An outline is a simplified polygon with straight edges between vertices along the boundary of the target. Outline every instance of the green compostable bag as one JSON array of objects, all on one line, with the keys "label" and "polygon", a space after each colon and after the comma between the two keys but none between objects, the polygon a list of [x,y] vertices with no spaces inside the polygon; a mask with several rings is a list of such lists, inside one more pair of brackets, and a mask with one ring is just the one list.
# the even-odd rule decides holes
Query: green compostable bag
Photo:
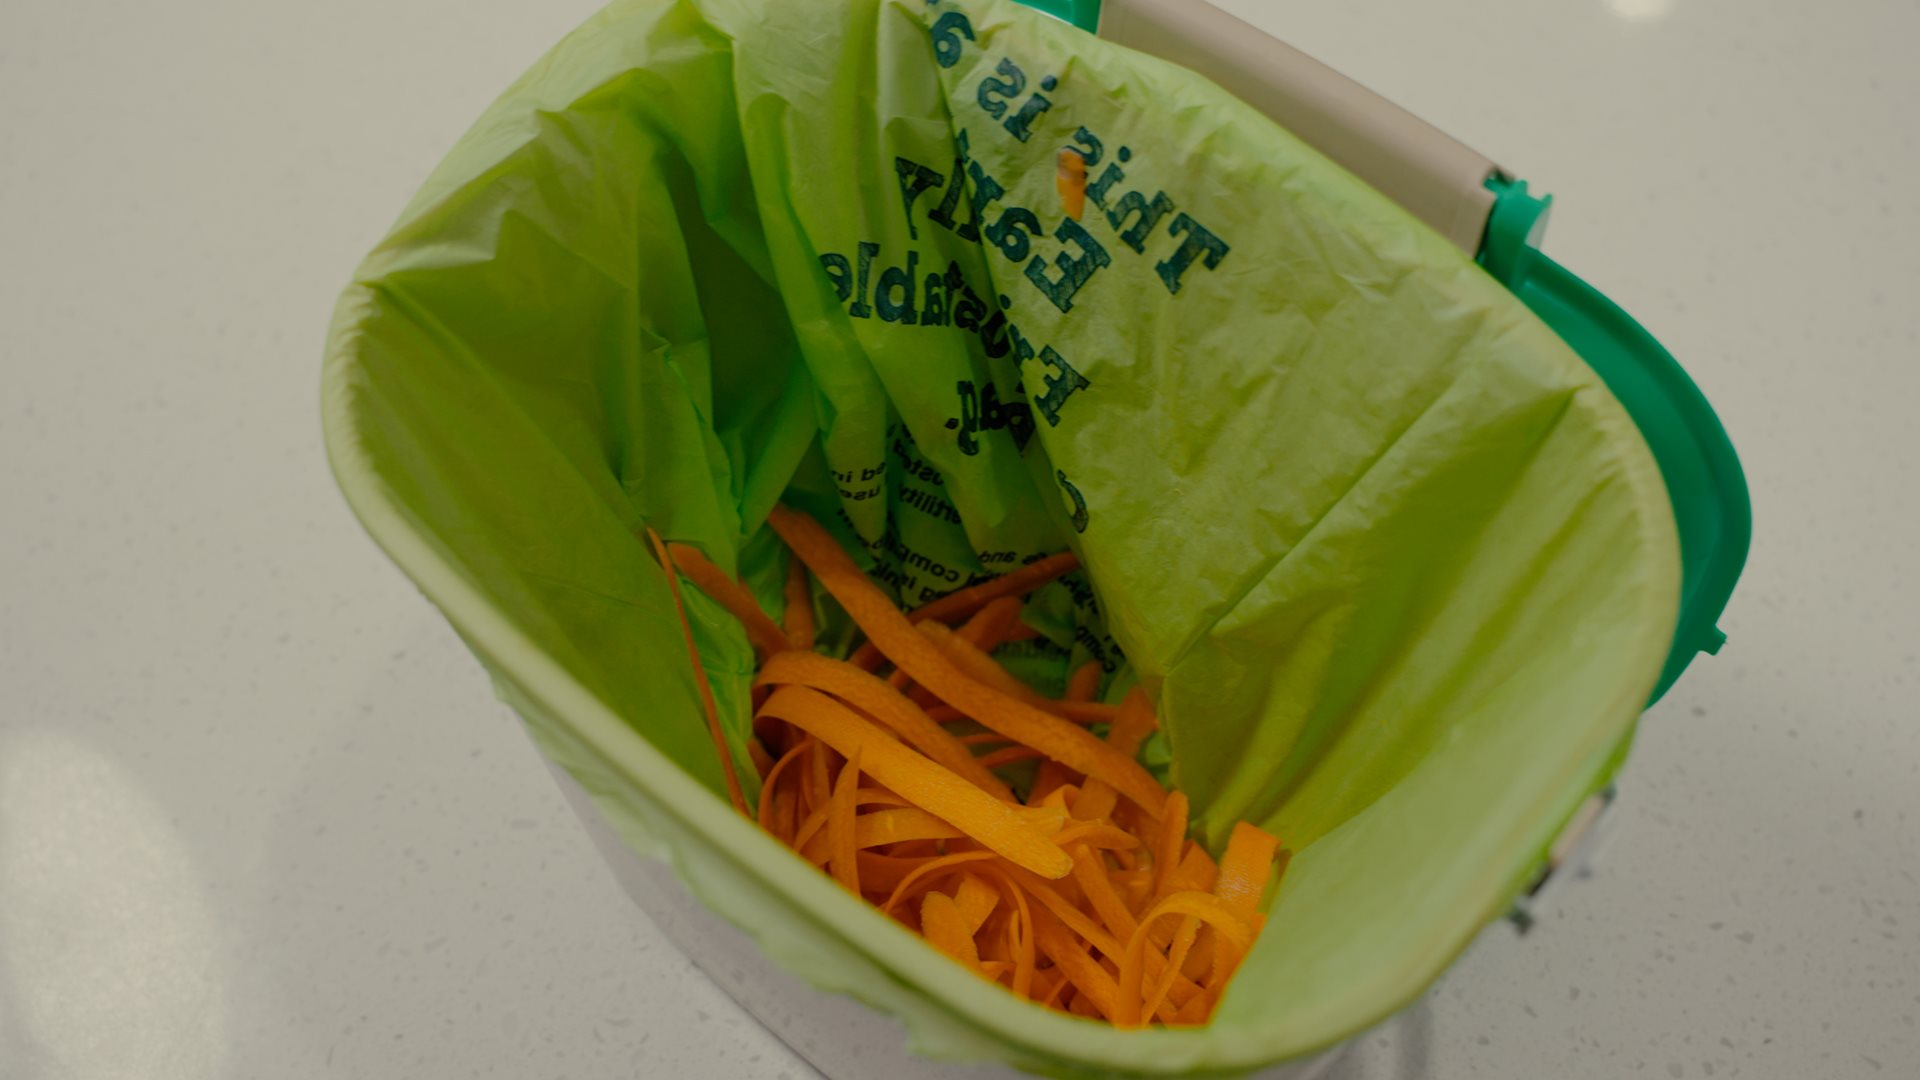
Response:
[{"label": "green compostable bag", "polygon": [[[1659,673],[1673,630],[1680,569],[1672,516],[1658,470],[1631,421],[1590,370],[1501,287],[1435,233],[1271,122],[1202,79],[1000,0],[619,0],[569,37],[486,111],[367,260],[340,304],[328,354],[324,404],[330,453],[342,487],[369,529],[459,629],[536,734],[636,848],[669,860],[696,895],[805,979],[901,1015],[922,1052],[1062,1075],[1227,1075],[1329,1046],[1408,1002],[1529,877],[1556,831],[1612,768]],[[1086,566],[1028,605],[1041,636],[1007,658],[1043,688],[1088,658],[1110,671],[1109,695],[1137,679],[1160,704],[1171,781],[1190,794],[1201,839],[1217,845],[1236,819],[1256,821],[1299,851],[1263,935],[1206,1029],[1123,1032],[1040,1009],[974,978],[731,813],[664,578],[640,537],[646,527],[704,549],[778,613],[787,556],[763,521],[779,500],[814,513],[908,606],[1069,546]],[[691,589],[688,608],[737,762],[746,762],[753,654],[738,624]],[[829,599],[815,598],[832,649],[852,633]]]}]

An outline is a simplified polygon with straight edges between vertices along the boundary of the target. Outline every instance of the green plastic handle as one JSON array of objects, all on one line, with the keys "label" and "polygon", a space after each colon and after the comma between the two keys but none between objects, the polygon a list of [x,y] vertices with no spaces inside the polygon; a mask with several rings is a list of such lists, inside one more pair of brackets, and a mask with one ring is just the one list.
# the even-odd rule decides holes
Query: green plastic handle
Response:
[{"label": "green plastic handle", "polygon": [[1653,698],[1657,702],[1698,653],[1716,654],[1726,639],[1716,625],[1744,568],[1751,537],[1751,510],[1745,477],[1731,440],[1710,404],[1678,362],[1658,341],[1606,296],[1538,250],[1551,198],[1530,195],[1525,181],[1498,176],[1487,183],[1497,195],[1479,261],[1557,333],[1602,377],[1639,427],[1660,466],[1670,494],[1681,543],[1683,570],[1681,607],[1672,650]]},{"label": "green plastic handle", "polygon": [[1098,33],[1102,0],[1018,0],[1025,5],[1066,22],[1090,33]]}]

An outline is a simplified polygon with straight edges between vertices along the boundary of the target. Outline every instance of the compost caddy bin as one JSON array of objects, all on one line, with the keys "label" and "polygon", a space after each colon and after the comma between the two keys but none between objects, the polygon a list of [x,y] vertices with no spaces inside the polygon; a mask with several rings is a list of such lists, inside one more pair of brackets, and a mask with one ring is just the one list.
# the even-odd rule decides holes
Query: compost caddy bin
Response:
[{"label": "compost caddy bin", "polygon": [[[522,716],[631,890],[693,940],[695,960],[830,1073],[898,1044],[836,990],[903,1020],[919,1052],[1061,1075],[1230,1075],[1289,1060],[1296,1068],[1415,997],[1476,932],[1536,883],[1564,827],[1610,783],[1642,707],[1720,636],[1714,626],[1747,550],[1746,491],[1727,438],[1681,369],[1630,318],[1536,250],[1545,204],[1494,164],[1324,68],[1203,4],[1158,0],[1037,2],[1055,19],[1001,0],[620,0],[568,37],[492,106],[434,174],[340,301],[323,391],[329,453],[343,491],[373,536],[445,613]],[[1146,753],[1190,794],[1204,841],[1244,817],[1298,849],[1264,933],[1206,1028],[1121,1032],[1020,1002],[948,961],[729,811],[663,575],[636,534],[648,527],[711,552],[778,612],[786,557],[763,523],[778,500],[812,511],[906,603],[1069,545],[1088,569],[1029,604],[1051,646],[1018,661],[1043,688],[1089,657],[1109,667],[1109,697],[1138,681],[1159,701],[1164,734]],[[752,653],[738,625],[696,593],[689,610],[735,757],[745,763]],[[1088,166],[1084,209],[1055,180],[1063,149]],[[816,596],[827,648],[845,648],[846,619]]]}]

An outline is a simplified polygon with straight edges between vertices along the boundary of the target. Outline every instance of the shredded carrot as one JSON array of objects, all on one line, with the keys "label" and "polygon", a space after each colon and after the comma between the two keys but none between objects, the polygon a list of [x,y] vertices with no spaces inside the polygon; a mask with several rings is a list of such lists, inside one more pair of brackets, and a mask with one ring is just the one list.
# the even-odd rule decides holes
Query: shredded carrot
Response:
[{"label": "shredded carrot", "polygon": [[1068,849],[1074,860],[1073,878],[1094,911],[1116,939],[1125,940],[1131,937],[1137,926],[1136,920],[1114,888],[1103,864],[1093,850],[1083,844],[1071,844]]},{"label": "shredded carrot", "polygon": [[[860,850],[918,841],[955,839],[965,836],[961,829],[918,807],[902,807],[859,814],[854,823],[853,845]],[[1058,826],[1044,815],[1015,807],[1017,816],[1033,825],[1046,836],[1058,833]],[[822,834],[815,831],[802,851],[817,862],[824,862],[826,849],[814,846],[824,843]]]},{"label": "shredded carrot", "polygon": [[1094,849],[1119,853],[1142,845],[1139,838],[1116,827],[1100,822],[1079,822],[1063,829],[1053,835],[1054,842],[1064,845],[1081,842]]},{"label": "shredded carrot", "polygon": [[1082,998],[1090,1002],[1100,1015],[1111,1020],[1115,1017],[1120,995],[1115,979],[1083,948],[1049,910],[1039,909],[1034,912],[1039,946],[1074,984]]},{"label": "shredded carrot", "polygon": [[1073,774],[1056,760],[1045,760],[1036,772],[1029,795],[1029,801],[1043,801],[1053,798],[1056,794],[1073,785]]},{"label": "shredded carrot", "polygon": [[988,918],[999,905],[999,893],[976,874],[969,873],[962,876],[961,881],[955,892],[955,901],[960,911],[966,917],[971,933],[978,933]]},{"label": "shredded carrot", "polygon": [[1018,623],[1023,606],[1021,598],[1009,596],[991,601],[972,616],[955,633],[983,652],[990,653],[1006,640]]},{"label": "shredded carrot", "polygon": [[673,564],[706,595],[726,608],[742,625],[755,649],[765,656],[774,655],[791,647],[787,635],[765,612],[754,597],[697,549],[685,544],[674,543],[666,545]]},{"label": "shredded carrot", "polygon": [[[757,818],[765,830],[964,967],[1029,1001],[1122,1026],[1204,1024],[1265,921],[1257,905],[1289,858],[1272,837],[1246,824],[1236,826],[1221,865],[1187,835],[1190,807],[1184,794],[1164,792],[1135,758],[1158,722],[1146,693],[1136,687],[1116,706],[1093,701],[1107,673],[1098,662],[1076,668],[1060,701],[1041,696],[989,655],[998,645],[1034,634],[1021,620],[1024,593],[1079,565],[1065,553],[903,614],[814,520],[778,507],[769,521],[790,546],[783,644],[767,643],[752,687],[755,741],[748,746],[764,791]],[[811,585],[817,581],[868,638],[849,661],[813,653]],[[1029,757],[1040,764],[1023,801],[991,769]],[[662,546],[661,558],[701,563]],[[1104,740],[1080,725],[1107,723]]]},{"label": "shredded carrot", "polygon": [[863,806],[875,805],[892,808],[907,808],[912,805],[896,794],[881,788],[862,787],[856,795],[856,802]]},{"label": "shredded carrot", "polygon": [[979,971],[981,962],[968,921],[951,896],[940,891],[928,891],[921,900],[921,931],[932,946],[975,971]]},{"label": "shredded carrot", "polygon": [[957,737],[958,741],[965,746],[972,747],[1003,744],[1009,742],[1007,737],[991,731]]},{"label": "shredded carrot", "polygon": [[1056,185],[1065,216],[1077,221],[1083,216],[1086,201],[1088,168],[1086,159],[1077,149],[1063,147],[1056,156]]},{"label": "shredded carrot", "polygon": [[989,602],[1004,596],[1024,595],[1078,568],[1081,564],[1078,556],[1070,552],[1063,552],[1037,560],[1009,573],[974,586],[959,590],[907,613],[907,618],[914,622],[929,620],[949,621],[971,615]]},{"label": "shredded carrot", "polygon": [[965,863],[986,863],[995,857],[991,851],[969,851],[934,857],[924,860],[921,865],[908,872],[889,894],[888,898],[881,906],[882,912],[890,914],[899,903],[915,894],[915,886],[930,887],[938,881],[937,875],[952,872]]},{"label": "shredded carrot", "polygon": [[1009,860],[1050,878],[1061,878],[1071,871],[1071,857],[1020,819],[1004,803],[945,767],[918,755],[824,695],[804,687],[785,686],[774,693],[764,710],[801,727],[847,756],[857,748],[864,752],[865,767],[876,781],[940,817]]},{"label": "shredded carrot", "polygon": [[752,738],[747,741],[749,757],[763,783],[776,761],[762,744],[758,738]]},{"label": "shredded carrot", "polygon": [[1010,746],[984,754],[976,759],[981,765],[989,769],[999,768],[1020,761],[1038,759],[1042,759],[1046,756],[1039,750],[1020,746]]},{"label": "shredded carrot", "polygon": [[1131,937],[1121,962],[1116,998],[1120,1012],[1107,1014],[1117,1026],[1138,1026],[1142,1023],[1141,1010],[1145,1002],[1142,988],[1149,940],[1147,931],[1155,921],[1167,916],[1182,915],[1195,917],[1213,929],[1221,940],[1243,953],[1251,945],[1251,931],[1244,921],[1212,895],[1198,892],[1180,892],[1169,895],[1155,904]]},{"label": "shredded carrot", "polygon": [[763,791],[759,815],[759,822],[763,828],[779,836],[775,823],[774,803],[767,795],[780,790],[779,784],[789,769],[806,754],[811,744],[809,740],[788,751],[771,769],[763,782]]},{"label": "shredded carrot", "polygon": [[1095,700],[1104,671],[1099,661],[1088,661],[1075,670],[1069,679],[1064,700],[1078,702],[1089,702]]},{"label": "shredded carrot", "polygon": [[1270,880],[1275,856],[1279,846],[1278,838],[1251,824],[1243,821],[1235,824],[1220,864],[1214,893],[1227,907],[1244,920],[1251,922],[1257,912],[1257,906]]},{"label": "shredded carrot", "polygon": [[719,720],[718,711],[704,667],[701,663],[681,597],[678,578],[674,571],[668,548],[650,526],[646,534],[666,578],[691,662],[693,674],[706,716],[709,733],[717,751],[729,800],[738,812],[749,817],[753,816],[747,805],[743,789],[735,772],[733,757]]},{"label": "shredded carrot", "polygon": [[1195,941],[1200,925],[1199,920],[1192,916],[1182,916],[1167,957],[1167,963],[1145,998],[1140,1014],[1143,1018],[1156,1015],[1165,1000],[1173,984],[1183,973],[1184,963]]},{"label": "shredded carrot", "polygon": [[856,795],[858,788],[862,747],[856,746],[848,753],[848,760],[837,779],[833,794],[827,829],[830,851],[830,866],[834,877],[855,896],[861,895],[855,838]]},{"label": "shredded carrot", "polygon": [[[1141,745],[1157,724],[1151,704],[1142,690],[1135,686],[1122,701],[1116,719],[1107,736],[1108,743],[1121,753],[1136,757]],[[1075,816],[1091,821],[1108,816],[1114,811],[1117,794],[1111,787],[1098,780],[1089,780],[1074,808]],[[1098,668],[1097,664],[1090,662],[1087,667]]]},{"label": "shredded carrot", "polygon": [[1189,803],[1184,793],[1175,790],[1165,801],[1161,832],[1157,840],[1155,864],[1156,868],[1155,899],[1168,894],[1168,884],[1180,860],[1181,845],[1185,842]]},{"label": "shredded carrot", "polygon": [[789,651],[769,658],[756,679],[756,685],[803,685],[838,698],[895,731],[937,763],[957,773],[1000,799],[1011,800],[1012,795],[1006,785],[976,760],[966,746],[929,717],[926,712],[886,682],[847,663],[812,652]]},{"label": "shredded carrot", "polygon": [[930,718],[943,725],[967,719],[965,715],[951,706],[943,704],[937,704],[925,710]]},{"label": "shredded carrot", "polygon": [[783,614],[783,626],[790,648],[809,652],[814,648],[816,629],[811,592],[804,563],[797,558],[790,557],[788,576],[784,591],[785,606]]}]

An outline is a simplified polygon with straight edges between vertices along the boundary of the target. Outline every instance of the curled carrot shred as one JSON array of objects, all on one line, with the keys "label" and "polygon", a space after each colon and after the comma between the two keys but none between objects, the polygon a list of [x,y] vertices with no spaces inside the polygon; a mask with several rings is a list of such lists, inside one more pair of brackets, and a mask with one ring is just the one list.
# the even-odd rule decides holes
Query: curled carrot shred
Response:
[{"label": "curled carrot shred", "polygon": [[962,589],[908,612],[907,618],[914,622],[929,620],[949,621],[971,615],[990,602],[1001,597],[1024,595],[1076,569],[1081,565],[1078,556],[1070,552],[1064,552],[1037,560],[1007,574],[987,582]]},{"label": "curled carrot shred", "polygon": [[[1107,672],[1094,661],[1076,667],[1060,700],[1044,697],[993,658],[996,648],[1036,633],[1022,621],[1023,594],[1079,566],[1072,554],[1053,556],[903,614],[813,519],[779,507],[769,520],[791,549],[781,624],[767,618],[749,594],[690,549],[671,549],[650,537],[675,589],[681,572],[741,619],[762,658],[752,685],[754,739],[747,746],[763,792],[755,817],[766,832],[967,969],[1031,1002],[1124,1027],[1205,1023],[1266,920],[1258,905],[1291,857],[1271,835],[1244,823],[1235,827],[1219,864],[1187,834],[1191,807],[1184,793],[1164,791],[1136,759],[1159,720],[1145,691],[1133,689],[1115,706],[1094,701]],[[851,660],[815,653],[812,586],[816,581],[867,637]],[[1024,758],[1040,761],[1022,798],[992,769]],[[710,690],[702,683],[711,732],[736,785]],[[683,633],[696,669],[703,672],[683,613]],[[1102,739],[1083,725],[1108,724]]]},{"label": "curled carrot shred", "polygon": [[929,891],[922,897],[921,920],[922,933],[933,946],[970,969],[979,973],[981,962],[970,924],[952,897],[940,891]]},{"label": "curled carrot shred", "polygon": [[1063,148],[1056,154],[1056,185],[1064,214],[1076,221],[1080,220],[1084,212],[1087,194],[1087,178],[1088,170],[1086,158],[1075,148]]},{"label": "curled carrot shred", "polygon": [[1018,817],[1006,804],[941,765],[917,754],[824,695],[804,687],[786,686],[774,692],[763,711],[797,725],[848,757],[857,749],[864,753],[864,765],[877,782],[949,822],[974,839],[1013,862],[1051,879],[1071,872],[1072,858]]},{"label": "curled carrot shred", "polygon": [[734,769],[733,757],[720,724],[717,707],[688,622],[669,549],[650,526],[646,534],[665,575],[691,661],[693,674],[706,716],[709,733],[718,754],[729,799],[737,812],[751,817],[744,793]]},{"label": "curled carrot shred", "polygon": [[875,676],[816,653],[792,651],[770,657],[755,680],[757,685],[803,685],[838,698],[888,727],[933,760],[1000,798],[1012,799],[1006,785],[975,759],[967,748],[903,694]]},{"label": "curled carrot shred", "polygon": [[831,871],[836,880],[856,896],[861,894],[855,838],[856,796],[858,788],[862,747],[855,746],[835,783],[827,825]]},{"label": "curled carrot shred", "polygon": [[1118,1014],[1108,1012],[1109,1016],[1117,1026],[1139,1026],[1142,1022],[1142,1008],[1145,1002],[1142,988],[1149,942],[1148,930],[1155,921],[1165,917],[1180,915],[1193,917],[1215,930],[1219,938],[1242,954],[1251,946],[1252,931],[1243,920],[1211,894],[1189,891],[1174,893],[1158,901],[1143,919],[1129,941],[1121,961],[1117,992]]},{"label": "curled carrot shred", "polygon": [[674,543],[666,545],[672,564],[710,598],[722,605],[741,623],[754,647],[763,656],[770,656],[790,648],[789,636],[765,612],[754,597],[697,549],[685,544]]},{"label": "curled carrot shred", "polygon": [[788,576],[784,591],[783,627],[790,647],[795,650],[810,651],[814,648],[816,631],[811,592],[805,567],[799,559],[790,557]]}]

